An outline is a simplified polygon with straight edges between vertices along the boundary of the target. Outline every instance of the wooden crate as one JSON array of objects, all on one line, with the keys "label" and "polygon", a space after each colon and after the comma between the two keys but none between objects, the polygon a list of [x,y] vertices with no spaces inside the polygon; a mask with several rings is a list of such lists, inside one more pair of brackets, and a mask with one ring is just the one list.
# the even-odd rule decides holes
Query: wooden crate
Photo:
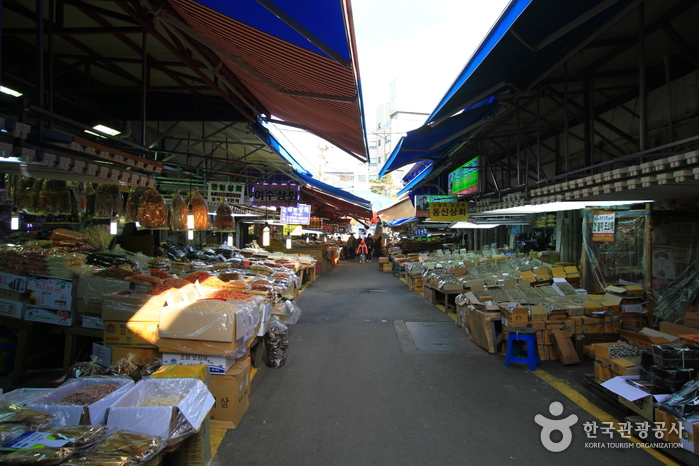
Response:
[{"label": "wooden crate", "polygon": [[392,272],[393,270],[393,265],[390,263],[381,263],[380,266],[380,270],[383,272]]}]

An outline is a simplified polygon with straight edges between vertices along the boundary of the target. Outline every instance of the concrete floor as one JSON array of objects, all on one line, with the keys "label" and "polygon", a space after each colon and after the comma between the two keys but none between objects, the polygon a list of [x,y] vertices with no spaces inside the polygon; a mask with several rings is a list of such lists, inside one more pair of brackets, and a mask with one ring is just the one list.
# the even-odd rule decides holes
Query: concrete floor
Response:
[{"label": "concrete floor", "polygon": [[[445,313],[427,302],[390,273],[380,272],[377,263],[342,262],[324,273],[299,296],[298,303],[303,313],[297,325],[290,326],[287,364],[278,369],[262,367],[253,378],[250,407],[239,428],[226,432],[214,459],[221,465],[337,466],[350,465],[559,465],[569,462],[584,465],[647,465],[664,464],[647,452],[636,448],[586,448],[585,442],[625,442],[619,435],[588,439],[582,427],[585,421],[603,425],[588,412],[523,365],[504,368],[504,355],[491,355],[468,340],[467,334],[453,323],[428,328],[443,344],[430,346],[429,337],[410,339],[402,329],[424,326],[413,322],[453,322]],[[541,445],[541,427],[533,421],[537,414],[553,417],[547,409],[554,400],[563,403],[563,418],[575,413],[579,420],[572,428],[573,443],[561,453],[551,453]],[[581,393],[582,403],[588,401],[620,420],[624,416],[580,385],[584,373],[593,371],[591,360],[576,366],[563,366],[556,361],[545,361],[538,370],[569,382],[567,388]]]}]

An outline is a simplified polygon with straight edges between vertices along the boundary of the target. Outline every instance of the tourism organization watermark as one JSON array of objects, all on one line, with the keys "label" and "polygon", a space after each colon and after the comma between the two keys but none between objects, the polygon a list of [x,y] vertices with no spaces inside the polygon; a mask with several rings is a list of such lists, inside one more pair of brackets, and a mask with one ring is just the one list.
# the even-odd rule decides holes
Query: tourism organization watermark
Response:
[{"label": "tourism organization watermark", "polygon": [[[587,441],[583,444],[585,448],[596,449],[610,448],[615,449],[650,448],[683,448],[680,443],[670,442],[662,440],[671,437],[678,439],[682,437],[682,425],[678,422],[652,422],[645,420],[637,422],[623,422],[589,421],[582,423],[582,429]],[[573,440],[573,427],[578,423],[578,416],[574,414],[563,417],[564,406],[559,402],[555,401],[549,405],[549,412],[553,419],[538,413],[533,419],[541,428],[540,440],[543,446],[548,450],[555,453],[565,451],[571,444]],[[614,433],[618,434],[624,439],[633,439],[633,441],[614,441]],[[554,435],[554,431],[559,433]]]}]

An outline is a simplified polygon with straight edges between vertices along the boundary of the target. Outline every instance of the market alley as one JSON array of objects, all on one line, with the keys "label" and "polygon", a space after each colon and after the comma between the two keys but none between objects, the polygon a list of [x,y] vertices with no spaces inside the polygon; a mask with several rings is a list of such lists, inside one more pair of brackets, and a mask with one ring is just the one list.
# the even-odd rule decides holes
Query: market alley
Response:
[{"label": "market alley", "polygon": [[[571,460],[578,464],[612,465],[629,464],[640,465],[663,464],[643,449],[624,447],[622,437],[597,433],[597,438],[588,438],[583,425],[605,425],[540,377],[548,374],[571,382],[567,390],[580,393],[587,398],[595,398],[578,385],[585,367],[563,367],[556,361],[545,361],[534,374],[521,365],[504,368],[504,355],[491,355],[469,341],[467,333],[459,328],[449,316],[411,290],[394,274],[380,271],[377,263],[342,262],[325,272],[299,296],[298,303],[303,312],[298,324],[289,327],[289,350],[286,364],[277,370],[262,366],[253,379],[249,411],[238,428],[227,432],[214,457],[219,464],[264,465],[477,465],[516,464],[559,465]],[[548,407],[554,400],[563,404],[562,419],[574,413],[578,420],[572,428],[572,445],[558,454],[545,449],[540,439],[542,428],[533,421],[537,414],[552,418]],[[623,444],[621,448],[591,448],[590,442],[612,442]],[[602,409],[622,420],[622,414],[596,401]],[[556,442],[562,437],[555,431],[550,438]]]}]

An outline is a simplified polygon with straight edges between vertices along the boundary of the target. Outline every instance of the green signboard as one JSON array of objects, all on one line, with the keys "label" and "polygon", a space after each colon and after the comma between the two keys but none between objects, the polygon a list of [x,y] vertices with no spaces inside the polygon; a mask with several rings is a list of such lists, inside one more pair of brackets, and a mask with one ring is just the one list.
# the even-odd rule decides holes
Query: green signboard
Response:
[{"label": "green signboard", "polygon": [[461,166],[457,169],[450,173],[448,178],[449,184],[449,194],[454,195],[463,195],[477,192],[479,188],[478,157],[476,157]]}]

